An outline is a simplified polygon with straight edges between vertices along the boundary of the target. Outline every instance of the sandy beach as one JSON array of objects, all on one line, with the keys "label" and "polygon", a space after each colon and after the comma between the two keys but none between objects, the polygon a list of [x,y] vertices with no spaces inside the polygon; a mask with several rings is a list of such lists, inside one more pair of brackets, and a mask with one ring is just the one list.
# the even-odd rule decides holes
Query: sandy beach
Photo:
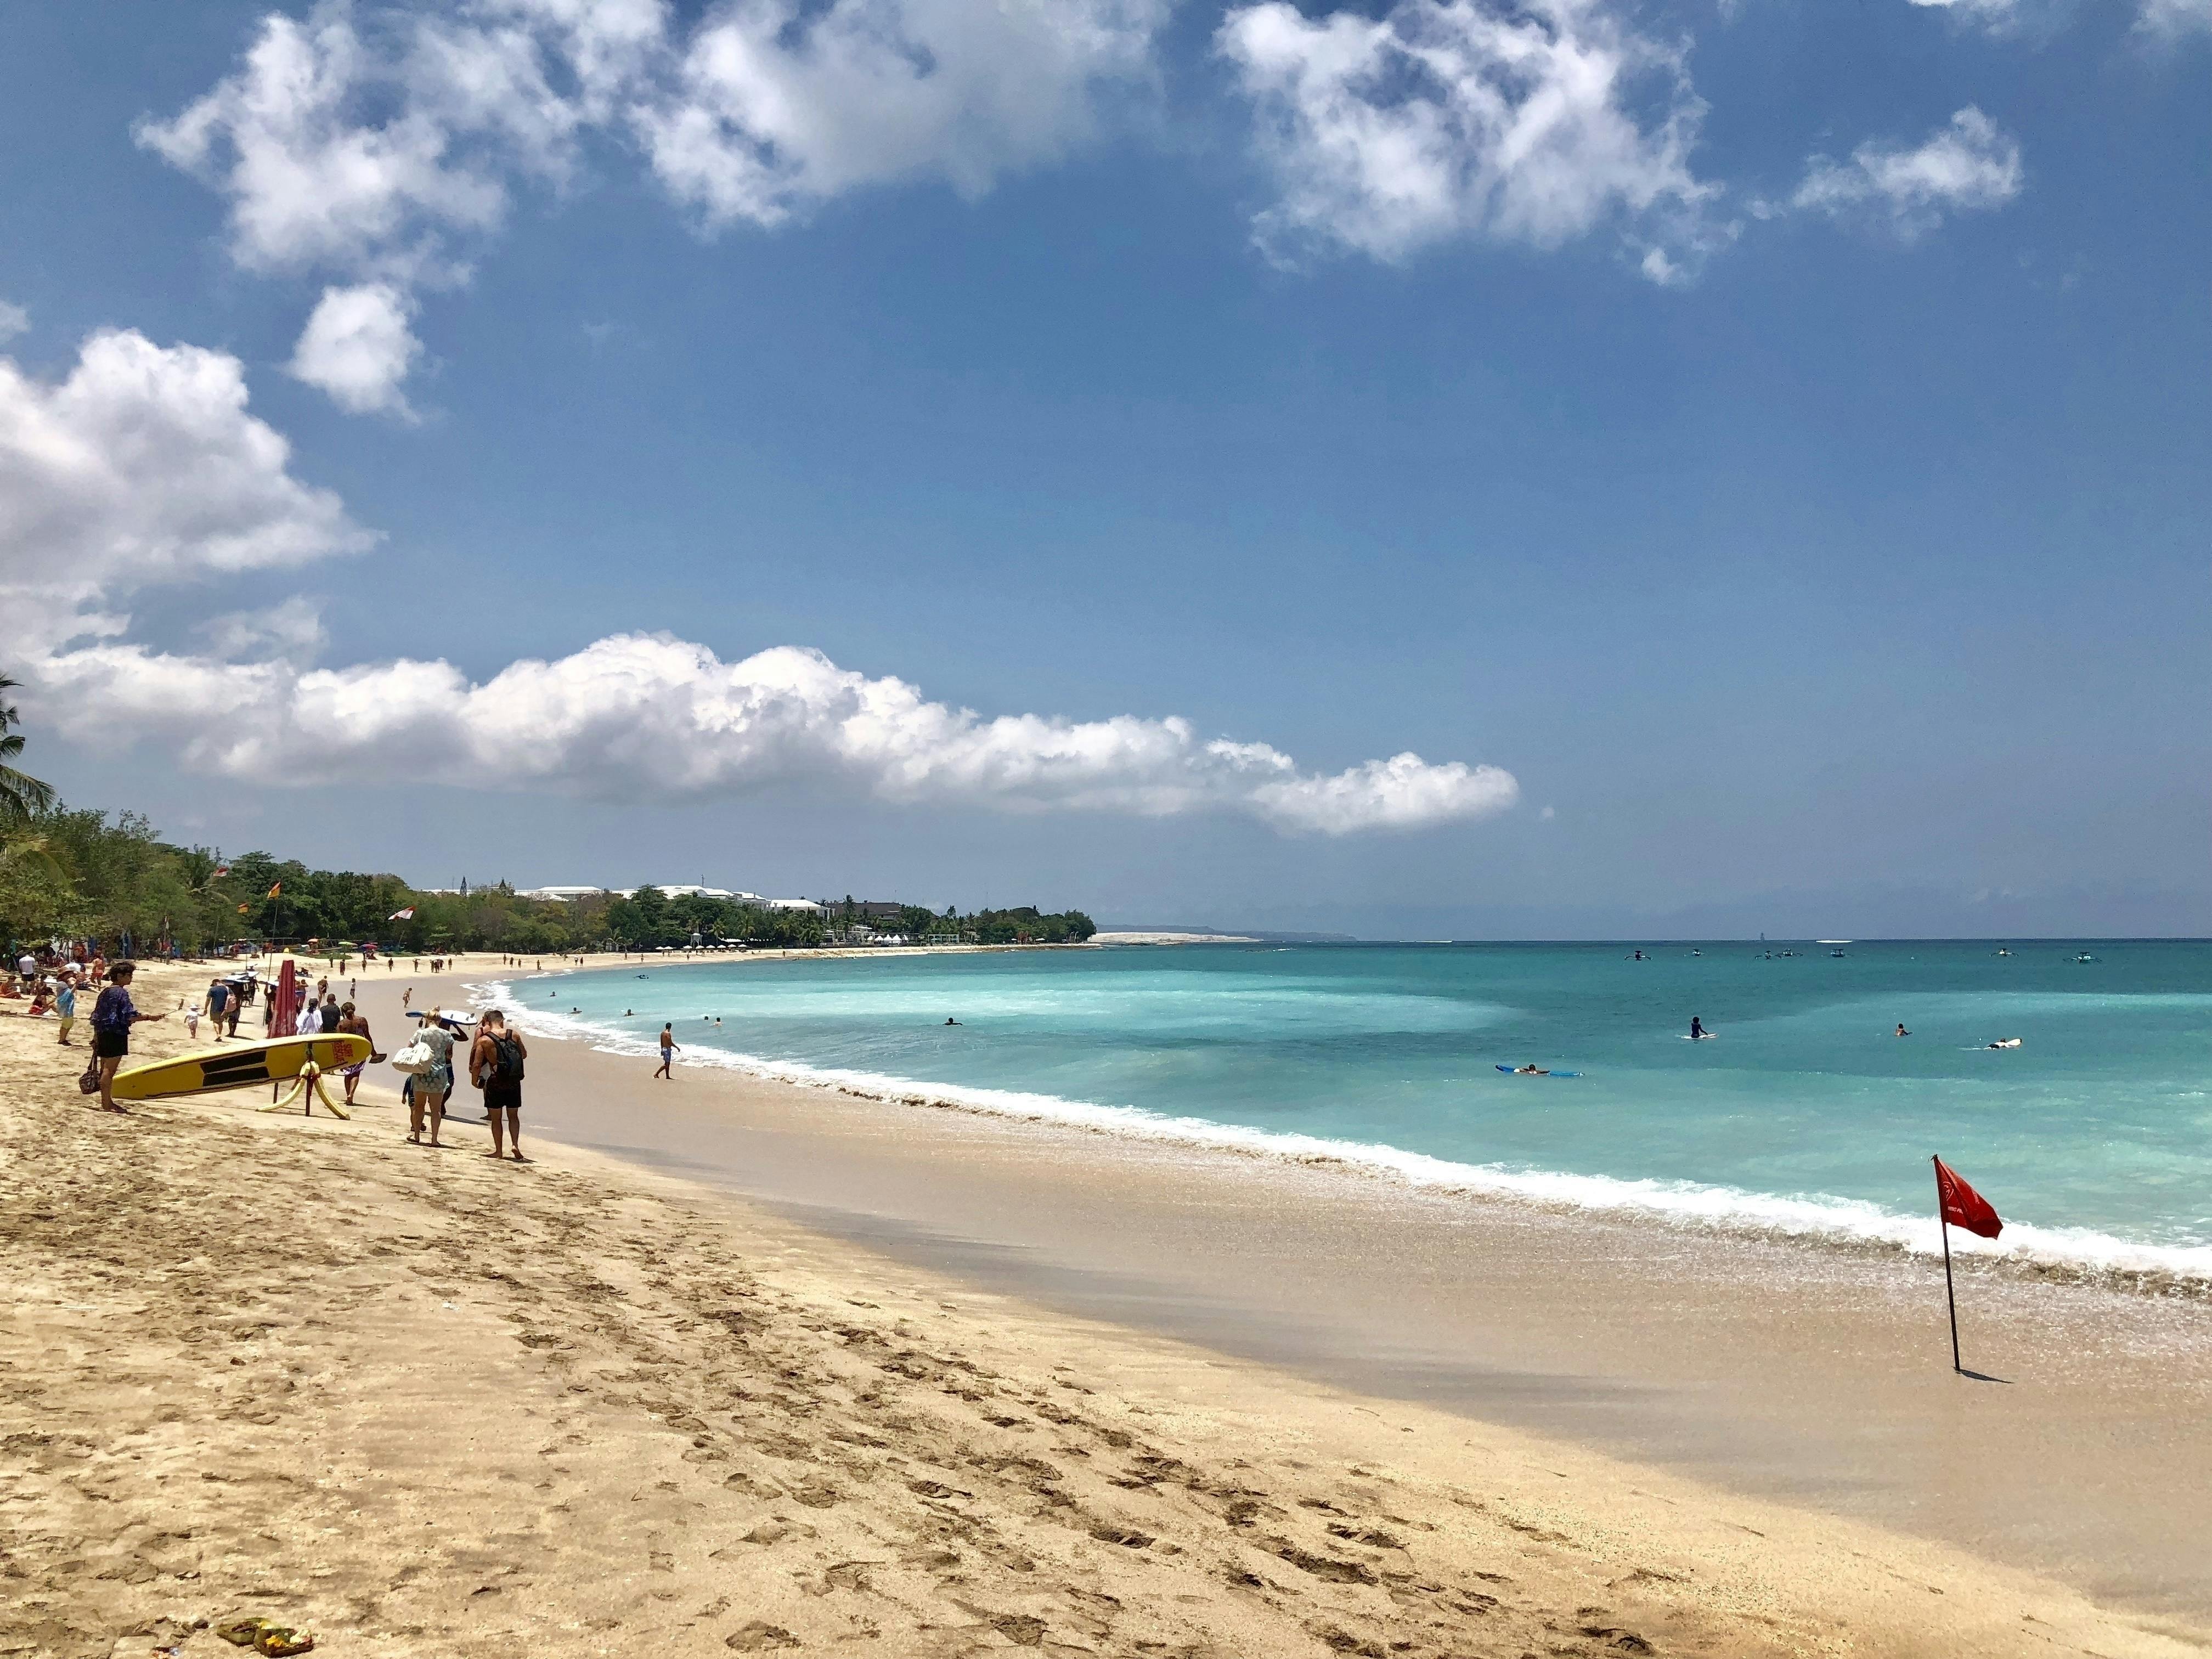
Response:
[{"label": "sandy beach", "polygon": [[[259,1113],[260,1091],[148,1104],[121,1118],[86,1110],[50,1024],[0,1018],[0,1247],[15,1290],[0,1354],[0,1654],[229,1653],[207,1627],[248,1613],[317,1632],[320,1651],[369,1655],[769,1651],[1233,1655],[2201,1653],[2204,1459],[2203,1322],[2194,1310],[2072,1287],[1991,1285],[1978,1334],[2008,1385],[1966,1385],[1902,1346],[1921,1285],[1863,1266],[1764,1285],[1753,1247],[1626,1236],[1540,1215],[1425,1212],[1313,1171],[1279,1178],[1052,1132],[691,1071],[649,1095],[648,1062],[535,1042],[526,1119],[533,1165],[494,1164],[471,1124],[441,1153],[409,1146],[386,1071],[351,1122]],[[397,1047],[400,988],[455,1000],[481,962],[443,986],[402,969],[361,985],[380,1042]],[[207,978],[191,968],[142,972],[140,1006],[163,1010]],[[145,1055],[191,1047],[174,1019],[139,1029]],[[1892,1424],[1892,1443],[1838,1455],[1874,1420]],[[1934,1463],[1917,1488],[1896,1465]]]}]

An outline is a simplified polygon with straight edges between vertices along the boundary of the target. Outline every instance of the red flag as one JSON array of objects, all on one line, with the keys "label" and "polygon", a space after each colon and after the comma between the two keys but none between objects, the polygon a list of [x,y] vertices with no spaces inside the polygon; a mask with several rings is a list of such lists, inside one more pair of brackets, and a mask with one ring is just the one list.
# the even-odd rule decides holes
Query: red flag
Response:
[{"label": "red flag", "polygon": [[1935,1161],[1942,1221],[1986,1238],[1996,1239],[2001,1233],[2003,1223],[1991,1205],[1937,1157]]}]

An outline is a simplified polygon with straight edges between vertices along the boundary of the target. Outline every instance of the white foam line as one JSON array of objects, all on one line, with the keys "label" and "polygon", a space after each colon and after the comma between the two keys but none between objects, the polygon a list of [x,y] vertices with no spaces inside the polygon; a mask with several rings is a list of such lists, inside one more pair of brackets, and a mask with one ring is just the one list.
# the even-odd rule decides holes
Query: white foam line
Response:
[{"label": "white foam line", "polygon": [[[1695,1182],[1632,1179],[1455,1162],[1392,1146],[1278,1132],[1046,1095],[934,1082],[775,1060],[704,1048],[686,1049],[682,1063],[896,1103],[918,1104],[1027,1121],[1053,1123],[1164,1145],[1267,1158],[1302,1166],[1335,1165],[1394,1178],[1424,1192],[1513,1200],[1748,1234],[1890,1249],[1926,1257],[1941,1254],[1939,1228],[1932,1216],[1902,1216],[1869,1201],[1823,1195],[1780,1195]],[[1951,1253],[2096,1275],[2140,1276],[2186,1281],[2191,1290],[2212,1290],[2212,1246],[2158,1246],[2081,1228],[2008,1222],[2000,1242],[1953,1231]],[[505,982],[465,988],[478,1008],[497,1003],[528,1033],[589,1042],[597,1053],[656,1058],[658,1043],[581,1018],[520,1004]]]}]

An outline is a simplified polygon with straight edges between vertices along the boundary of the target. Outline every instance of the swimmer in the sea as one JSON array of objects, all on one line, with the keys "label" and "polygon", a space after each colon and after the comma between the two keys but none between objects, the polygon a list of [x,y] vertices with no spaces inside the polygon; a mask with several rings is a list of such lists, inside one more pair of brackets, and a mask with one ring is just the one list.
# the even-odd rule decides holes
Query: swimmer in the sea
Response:
[{"label": "swimmer in the sea", "polygon": [[1700,1017],[1693,1016],[1691,1024],[1689,1036],[1691,1040],[1703,1040],[1711,1035],[1703,1028]]},{"label": "swimmer in the sea", "polygon": [[1908,1036],[1911,1034],[1903,1024],[1899,1022],[1895,1028],[1895,1036],[1901,1038]]},{"label": "swimmer in the sea", "polygon": [[956,1026],[961,1024],[956,1018],[948,1017],[945,1023],[945,1026]]},{"label": "swimmer in the sea", "polygon": [[1531,1063],[1516,1069],[1516,1075],[1549,1075],[1547,1069],[1539,1067]]}]

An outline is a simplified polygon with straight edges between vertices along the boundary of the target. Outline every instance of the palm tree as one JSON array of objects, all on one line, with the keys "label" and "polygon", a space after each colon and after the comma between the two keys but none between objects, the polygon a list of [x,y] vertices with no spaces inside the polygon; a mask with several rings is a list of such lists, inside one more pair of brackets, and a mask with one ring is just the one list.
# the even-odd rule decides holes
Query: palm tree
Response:
[{"label": "palm tree", "polygon": [[[21,751],[26,742],[21,733],[9,729],[21,723],[15,705],[0,700],[0,817],[25,817],[52,808],[57,797],[53,787],[21,771],[10,763]],[[18,682],[0,675],[0,696],[18,686]]]}]

